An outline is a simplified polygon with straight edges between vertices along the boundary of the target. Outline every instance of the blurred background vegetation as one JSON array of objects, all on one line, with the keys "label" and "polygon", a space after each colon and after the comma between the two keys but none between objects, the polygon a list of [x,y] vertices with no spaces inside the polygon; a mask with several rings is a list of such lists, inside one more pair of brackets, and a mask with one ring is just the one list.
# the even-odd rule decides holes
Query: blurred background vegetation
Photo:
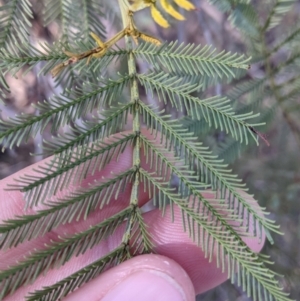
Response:
[{"label": "blurred background vegetation", "polygon": [[[192,125],[201,139],[230,164],[234,172],[242,178],[261,205],[267,208],[271,218],[281,225],[283,236],[274,235],[274,245],[266,243],[263,252],[272,256],[272,260],[276,262],[272,269],[285,276],[280,281],[285,290],[291,292],[291,299],[300,300],[300,135],[300,24],[299,19],[300,1],[250,1],[249,9],[242,9],[240,15],[237,3],[246,1],[209,1],[193,0],[198,10],[186,13],[182,11],[187,21],[181,22],[170,20],[171,27],[167,29],[160,28],[153,23],[148,10],[139,12],[136,17],[137,24],[142,31],[158,36],[163,40],[206,45],[211,45],[219,51],[223,50],[241,53],[252,56],[251,69],[246,73],[242,73],[235,79],[220,83],[212,81],[200,92],[204,95],[229,95],[237,111],[252,111],[260,113],[259,121],[265,121],[266,125],[257,129],[262,133],[259,146],[253,144],[239,145],[228,138],[225,133],[217,131],[208,131],[199,124]],[[11,77],[6,78],[11,87],[11,94],[7,95],[1,114],[12,116],[21,112],[36,114],[35,110],[31,105],[61,91],[50,76],[37,76],[39,69],[38,65],[24,76],[25,69],[17,74],[18,79]],[[41,155],[33,156],[29,153],[41,153],[44,138],[48,138],[47,133],[25,145],[0,153],[0,177],[3,178],[41,159]],[[59,13],[56,21],[44,26],[43,16],[44,4],[48,1],[31,0],[34,17],[33,25],[31,29],[31,39],[33,46],[45,41],[51,43],[62,38],[60,28],[61,22]],[[212,300],[217,301],[233,300],[240,301],[250,300],[242,290],[228,282],[196,298],[200,301]],[[110,7],[109,12],[105,12],[108,38],[120,29],[120,22],[117,11],[118,7],[116,1],[105,0]],[[278,2],[285,4],[275,23],[264,27],[269,18],[273,5]],[[139,72],[145,72],[146,67],[141,61],[138,66]],[[253,86],[247,88],[244,84],[253,82]],[[290,34],[292,39],[285,42]],[[0,1],[1,5],[9,1]],[[125,68],[121,61],[120,68]],[[183,118],[182,123],[189,122]]]}]

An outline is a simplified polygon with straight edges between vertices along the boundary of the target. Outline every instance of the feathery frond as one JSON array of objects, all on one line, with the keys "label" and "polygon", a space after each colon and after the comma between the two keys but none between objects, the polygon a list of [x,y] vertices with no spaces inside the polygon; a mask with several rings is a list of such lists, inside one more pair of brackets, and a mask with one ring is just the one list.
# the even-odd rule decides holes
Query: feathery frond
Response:
[{"label": "feathery frond", "polygon": [[[236,214],[243,219],[246,209],[253,215],[260,225],[257,229],[258,233],[261,233],[262,229],[278,232],[278,226],[274,225],[273,221],[266,219],[258,214],[245,200],[240,192],[245,191],[244,185],[236,176],[231,174],[231,170],[227,169],[227,165],[207,150],[208,148],[203,146],[202,143],[196,142],[194,137],[179,125],[173,121],[167,120],[165,116],[159,116],[143,103],[141,103],[141,113],[147,121],[147,126],[157,133],[158,129],[164,139],[164,145],[166,149],[174,149],[176,155],[185,157],[185,162],[189,167],[189,168],[195,171],[200,182],[211,185],[212,189],[218,192],[221,198],[228,198],[228,208],[237,208]],[[272,240],[271,235],[267,235],[271,242]]]},{"label": "feathery frond", "polygon": [[[286,57],[279,52],[285,47],[290,46],[299,35],[299,25],[283,40],[276,39],[269,49],[266,33],[274,30],[295,0],[275,0],[268,16],[262,22],[257,10],[249,0],[208,0],[224,13],[247,42],[252,60],[236,53],[217,51],[215,47],[173,42],[160,43],[159,39],[141,31],[135,23],[134,12],[149,7],[154,20],[164,28],[169,25],[164,13],[178,20],[185,19],[178,7],[188,11],[196,9],[190,0],[149,0],[119,1],[123,22],[122,30],[112,37],[106,37],[107,2],[95,0],[43,0],[45,25],[56,22],[59,26],[61,40],[52,46],[46,44],[30,45],[28,35],[32,15],[28,0],[12,0],[0,8],[0,22],[3,29],[0,35],[0,86],[3,99],[9,90],[6,80],[7,75],[15,76],[20,70],[25,75],[39,64],[39,75],[53,74],[56,87],[62,87],[61,93],[34,105],[39,114],[33,115],[22,114],[9,119],[3,113],[0,122],[0,140],[3,150],[22,144],[38,134],[50,130],[53,137],[43,142],[43,153],[54,156],[39,164],[31,173],[17,177],[7,188],[24,192],[25,209],[31,208],[31,213],[4,220],[0,226],[0,249],[20,248],[24,242],[46,236],[74,222],[89,221],[93,213],[100,212],[100,220],[79,232],[61,236],[0,272],[0,300],[54,268],[61,269],[71,260],[102,244],[116,232],[119,236],[118,246],[114,250],[56,283],[29,294],[27,300],[59,300],[108,269],[135,255],[154,252],[156,246],[151,233],[151,228],[144,219],[139,192],[142,187],[165,218],[170,215],[172,222],[182,220],[183,231],[200,247],[209,261],[213,262],[256,301],[289,301],[287,295],[279,287],[276,273],[267,268],[269,259],[252,251],[242,239],[251,237],[259,241],[266,236],[272,244],[271,232],[279,233],[278,226],[271,220],[265,217],[268,213],[257,205],[240,179],[227,166],[228,159],[233,160],[248,143],[266,139],[256,128],[274,115],[275,109],[278,105],[291,126],[291,117],[300,107],[294,100],[300,91],[300,83],[298,79],[300,52],[296,46]],[[108,208],[125,196],[127,201],[119,211],[108,217],[102,216],[101,210]],[[132,162],[125,168],[109,170],[129,149],[132,154]],[[247,73],[251,61],[260,69],[261,78],[255,78],[255,72]],[[140,87],[145,90],[149,103],[159,101],[157,105],[145,105]],[[137,59],[143,61],[148,71],[137,72]],[[212,89],[206,89],[218,84],[217,94],[222,91],[226,96],[211,96]],[[126,46],[115,43],[124,38]],[[213,139],[212,132],[217,136],[222,135],[223,139]],[[273,66],[275,59],[280,56],[280,63]],[[176,188],[169,180],[176,177]],[[123,65],[123,58],[128,64],[128,72]],[[268,107],[264,107],[264,98],[269,100]],[[122,72],[114,72],[120,66]]]},{"label": "feathery frond", "polygon": [[69,12],[72,16],[77,15],[78,10],[83,12],[77,18],[72,18],[72,23],[69,25],[73,27],[72,28],[71,35],[74,34],[74,38],[83,40],[84,41],[92,41],[90,33],[92,32],[104,39],[106,35],[106,31],[103,22],[105,15],[103,12],[103,4],[96,0],[77,0],[72,2],[71,8]]},{"label": "feathery frond", "polygon": [[258,16],[253,6],[245,1],[243,2],[245,3],[240,3],[235,6],[229,18],[235,27],[238,27],[243,33],[248,35],[252,38],[257,39],[259,38],[259,23]]},{"label": "feathery frond", "polygon": [[7,74],[8,72],[13,76],[20,70],[27,66],[27,71],[31,70],[36,64],[40,64],[42,60],[46,62],[40,73],[47,74],[53,67],[56,63],[58,59],[62,59],[66,58],[66,55],[62,53],[62,44],[58,43],[51,47],[45,43],[46,44],[40,44],[40,49],[38,49],[32,45],[28,45],[24,46],[23,44],[14,43],[9,45],[6,49],[2,48],[0,52],[2,58],[0,67],[4,69]]},{"label": "feathery frond", "polygon": [[[128,249],[126,245],[122,244],[121,245],[104,257],[61,281],[52,286],[36,292],[27,300],[52,300],[53,295],[62,297],[97,276],[101,273],[104,268],[114,266],[131,257],[132,255],[128,253]],[[127,223],[132,220],[132,237],[135,239],[132,241],[133,253],[143,250],[145,253],[152,246],[145,225],[141,216],[139,208],[135,207],[131,207],[119,212],[119,214],[124,213],[128,214]],[[113,259],[118,261],[112,262]],[[125,215],[123,219],[127,219]],[[110,261],[106,260],[110,259]]]},{"label": "feathery frond", "polygon": [[4,99],[6,95],[10,93],[10,89],[8,85],[2,72],[0,74],[0,103],[3,104],[3,99]]},{"label": "feathery frond", "polygon": [[178,45],[178,42],[173,42],[169,43],[165,43],[158,48],[151,44],[147,43],[142,44],[132,51],[134,54],[141,57],[150,63],[155,69],[160,70],[165,67],[170,72],[178,73],[180,72],[191,75],[199,75],[211,77],[234,77],[236,69],[240,68],[247,69],[249,68],[249,58],[245,59],[243,55],[233,54],[223,51],[216,54],[216,49],[211,50],[211,46],[206,46],[202,47],[199,45],[196,46],[192,44],[185,45],[183,44]]},{"label": "feathery frond", "polygon": [[292,5],[293,6],[295,4],[295,0],[276,0],[271,10],[264,26],[264,30],[267,31],[271,29],[279,24],[286,13],[290,11]]},{"label": "feathery frond", "polygon": [[21,115],[6,121],[0,119],[0,141],[4,148],[15,145],[19,146],[22,141],[27,141],[30,137],[34,137],[37,133],[42,132],[47,125],[51,122],[51,131],[56,132],[60,126],[61,127],[73,120],[90,112],[95,108],[99,107],[99,97],[100,97],[102,105],[110,104],[115,98],[115,96],[120,94],[126,84],[130,80],[131,76],[125,76],[116,81],[111,81],[108,83],[102,82],[102,88],[100,82],[98,87],[91,85],[91,90],[88,94],[87,90],[83,96],[76,96],[81,91],[75,90],[71,94],[67,91],[66,95],[55,96],[48,102],[45,101],[37,104],[36,107],[40,112],[39,116]]},{"label": "feathery frond", "polygon": [[3,4],[0,9],[0,48],[5,48],[9,45],[17,43],[28,43],[29,31],[30,26],[31,28],[31,20],[33,16],[31,8],[31,3],[27,0],[5,0]]},{"label": "feathery frond", "polygon": [[82,219],[86,220],[90,213],[91,213],[98,209],[102,209],[104,206],[109,204],[112,199],[117,199],[119,194],[132,180],[134,173],[132,169],[108,179],[103,183],[101,183],[88,190],[84,189],[74,192],[67,196],[63,199],[59,199],[54,202],[46,201],[47,209],[38,211],[35,215],[29,215],[16,217],[16,219],[4,221],[0,228],[1,237],[0,240],[0,246],[4,249],[14,247],[25,241],[44,236],[48,232],[61,225]]},{"label": "feathery frond", "polygon": [[[222,271],[228,270],[228,274],[231,279],[235,279],[235,270],[238,265],[239,270],[237,283],[250,295],[256,300],[262,295],[267,296],[266,300],[273,300],[288,301],[289,299],[286,294],[280,288],[273,289],[273,285],[279,283],[275,278],[276,274],[264,266],[265,259],[259,255],[251,251],[242,241],[238,241],[233,238],[228,230],[221,225],[217,225],[212,222],[207,215],[201,212],[201,210],[195,210],[198,206],[192,206],[184,200],[180,199],[178,195],[171,189],[167,187],[158,179],[149,174],[145,170],[140,170],[143,182],[150,182],[160,192],[156,198],[162,199],[161,203],[165,204],[167,198],[181,209],[183,219],[186,223],[185,227],[195,242],[202,247],[207,257],[212,260],[214,252],[214,247],[216,247],[219,260],[217,261]],[[269,277],[262,277],[265,273],[269,273]],[[257,287],[262,288],[260,291]]]},{"label": "feathery frond", "polygon": [[135,207],[135,214],[136,222],[132,231],[132,237],[136,237],[135,238],[132,242],[133,249],[132,254],[133,256],[136,255],[142,254],[149,253],[153,250],[154,246],[154,245],[151,239],[151,236],[148,230],[148,225],[146,224],[142,215],[142,212],[139,207]]},{"label": "feathery frond", "polygon": [[63,191],[70,186],[78,186],[88,175],[92,175],[96,172],[102,169],[114,158],[118,158],[127,145],[131,143],[135,137],[135,134],[130,134],[120,139],[115,139],[109,142],[111,143],[99,142],[95,142],[90,145],[88,144],[83,147],[84,149],[78,148],[66,158],[61,158],[56,156],[49,162],[34,170],[42,176],[35,176],[37,175],[21,177],[15,180],[17,184],[13,185],[8,185],[9,189],[25,191],[25,198],[28,207],[36,206],[40,203],[44,203],[59,191]]},{"label": "feathery frond", "polygon": [[51,286],[49,286],[30,294],[26,299],[28,301],[34,301],[41,300],[46,301],[59,300],[74,290],[74,289],[79,287],[91,280],[95,278],[104,271],[104,270],[117,265],[124,261],[125,256],[127,255],[125,249],[124,251],[124,246],[120,246],[97,261],[85,267],[77,272],[66,278],[58,282]]},{"label": "feathery frond", "polygon": [[3,289],[0,296],[5,296],[8,292],[12,293],[19,287],[23,285],[27,285],[30,281],[34,281],[42,272],[45,273],[52,268],[58,268],[67,262],[74,256],[78,256],[85,253],[88,250],[92,248],[113,233],[124,220],[128,218],[132,209],[128,208],[105,220],[101,223],[71,237],[67,238],[62,238],[57,242],[53,242],[52,245],[48,246],[46,250],[37,251],[21,262],[7,271],[2,271],[0,274],[0,285]]},{"label": "feathery frond", "polygon": [[278,39],[273,43],[275,44],[273,47],[270,52],[270,54],[272,54],[276,52],[283,47],[289,46],[293,43],[297,43],[297,39],[299,39],[300,32],[300,28],[298,23],[293,29],[288,32],[285,36]]},{"label": "feathery frond", "polygon": [[116,133],[120,130],[120,125],[123,125],[127,123],[128,115],[133,109],[134,103],[129,102],[129,103],[124,105],[120,104],[105,111],[105,118],[97,118],[97,122],[83,122],[84,126],[80,126],[76,125],[72,129],[73,132],[62,135],[55,137],[50,141],[44,141],[43,149],[45,153],[52,155],[53,154],[58,155],[62,158],[63,157],[68,157],[70,153],[74,151],[74,148],[79,147],[83,147],[90,141],[102,140],[107,137]]},{"label": "feathery frond", "polygon": [[73,18],[71,14],[70,14],[72,6],[72,2],[68,1],[60,0],[45,0],[44,3],[45,8],[44,11],[44,20],[45,26],[54,21],[59,20],[60,22],[60,27],[62,35],[67,35],[67,34],[69,30],[69,25],[71,21]]},{"label": "feathery frond", "polygon": [[179,111],[183,111],[183,109],[194,119],[201,120],[203,117],[209,125],[214,125],[214,127],[231,134],[236,139],[242,142],[248,143],[247,132],[250,133],[255,140],[257,139],[251,129],[262,124],[250,124],[245,121],[254,118],[259,115],[255,115],[251,112],[239,115],[235,115],[232,108],[229,104],[230,100],[225,98],[213,97],[203,100],[189,95],[195,89],[195,85],[191,86],[190,84],[181,84],[181,79],[176,77],[170,78],[166,74],[160,73],[159,74],[139,75],[138,78],[148,92],[152,93],[155,91],[160,101],[164,102],[165,104],[170,101],[172,105]]}]

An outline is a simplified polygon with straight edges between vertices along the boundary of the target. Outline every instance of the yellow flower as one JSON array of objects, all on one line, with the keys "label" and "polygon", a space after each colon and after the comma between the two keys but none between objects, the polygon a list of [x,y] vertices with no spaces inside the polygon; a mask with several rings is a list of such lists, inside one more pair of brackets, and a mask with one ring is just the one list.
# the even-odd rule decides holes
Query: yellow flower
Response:
[{"label": "yellow flower", "polygon": [[[165,28],[169,27],[169,23],[168,22],[157,8],[156,5],[159,2],[162,8],[165,12],[169,14],[173,17],[178,20],[183,20],[185,19],[183,15],[182,15],[170,4],[170,0],[129,0],[130,8],[130,10],[135,11],[141,10],[147,7],[150,7],[150,9],[152,17],[156,23]],[[188,0],[172,0],[180,7],[181,7],[186,10],[191,10],[195,9],[195,6]]]}]

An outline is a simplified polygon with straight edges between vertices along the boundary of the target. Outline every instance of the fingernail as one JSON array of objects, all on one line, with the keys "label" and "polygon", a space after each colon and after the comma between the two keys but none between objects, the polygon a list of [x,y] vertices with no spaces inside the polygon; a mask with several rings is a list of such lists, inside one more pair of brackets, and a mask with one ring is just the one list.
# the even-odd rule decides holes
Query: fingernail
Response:
[{"label": "fingernail", "polygon": [[177,301],[186,301],[185,293],[181,286],[170,276],[162,272],[154,270],[144,270],[142,271],[136,272],[114,286],[106,295],[101,301],[141,301],[139,300],[148,301],[164,301],[168,300]]}]

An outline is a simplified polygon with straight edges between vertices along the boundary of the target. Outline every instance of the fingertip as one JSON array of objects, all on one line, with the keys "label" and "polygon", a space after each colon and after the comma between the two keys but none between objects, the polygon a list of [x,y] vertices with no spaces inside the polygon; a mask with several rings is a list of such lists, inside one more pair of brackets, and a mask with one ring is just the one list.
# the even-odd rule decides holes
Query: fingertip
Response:
[{"label": "fingertip", "polygon": [[115,300],[132,301],[137,300],[152,301],[154,297],[156,301],[170,300],[175,301],[195,301],[195,293],[193,285],[185,270],[177,263],[173,260],[165,256],[150,254],[135,257],[113,268],[102,274],[65,298],[64,301],[90,300],[91,301],[106,301]]}]

